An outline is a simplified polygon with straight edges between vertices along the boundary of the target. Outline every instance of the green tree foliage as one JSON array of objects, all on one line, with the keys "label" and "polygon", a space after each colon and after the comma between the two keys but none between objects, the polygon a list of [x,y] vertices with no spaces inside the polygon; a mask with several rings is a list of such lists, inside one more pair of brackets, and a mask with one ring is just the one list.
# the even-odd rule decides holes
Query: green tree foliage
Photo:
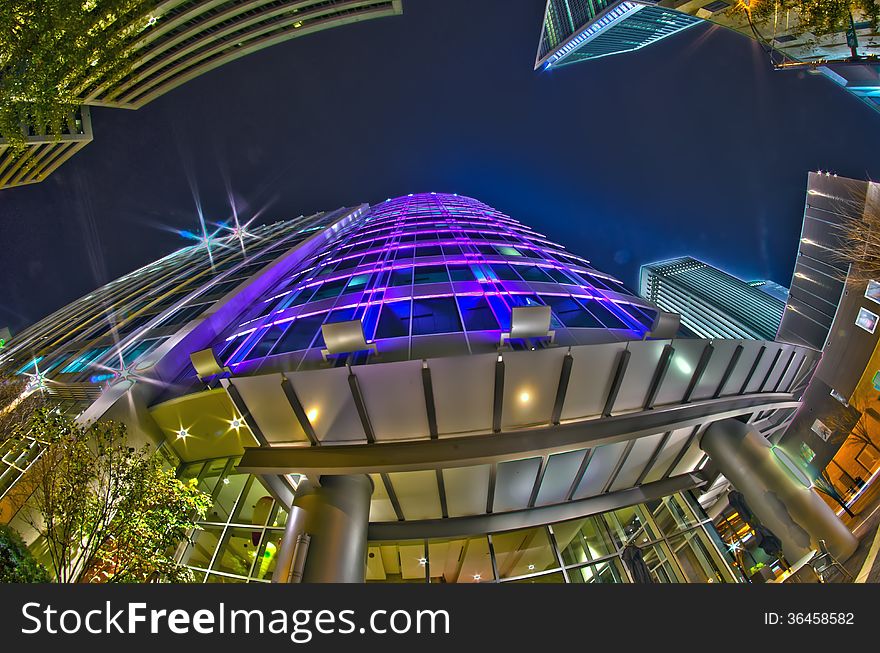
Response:
[{"label": "green tree foliage", "polygon": [[46,450],[32,465],[27,483],[21,482],[12,489],[28,493],[27,501],[20,514],[44,539],[55,577],[60,582],[144,582],[158,580],[185,582],[190,579],[189,571],[175,564],[172,557],[173,549],[195,527],[195,520],[203,518],[211,504],[211,498],[190,483],[182,483],[169,471],[162,469],[157,457],[151,456],[147,447],[138,450],[128,447],[125,426],[111,422],[98,422],[86,428],[51,408],[41,408],[34,413],[29,425],[31,435],[49,443]]},{"label": "green tree foliage", "polygon": [[31,128],[38,133],[61,134],[71,115],[82,102],[82,95],[94,82],[116,82],[130,70],[130,46],[135,37],[152,22],[150,11],[158,2],[154,0],[4,0],[0,4],[0,134],[14,147],[22,147],[25,142],[24,129]]},{"label": "green tree foliage", "polygon": [[5,525],[0,525],[0,582],[7,583],[36,583],[49,581],[49,574],[43,566],[36,562],[17,532]]},{"label": "green tree foliage", "polygon": [[871,22],[875,30],[880,26],[880,0],[742,0],[737,6],[749,16],[756,23],[771,22],[786,11],[793,11],[797,16],[801,33],[810,32],[817,36],[845,30],[850,27],[850,15],[854,16],[857,22],[861,19]]}]

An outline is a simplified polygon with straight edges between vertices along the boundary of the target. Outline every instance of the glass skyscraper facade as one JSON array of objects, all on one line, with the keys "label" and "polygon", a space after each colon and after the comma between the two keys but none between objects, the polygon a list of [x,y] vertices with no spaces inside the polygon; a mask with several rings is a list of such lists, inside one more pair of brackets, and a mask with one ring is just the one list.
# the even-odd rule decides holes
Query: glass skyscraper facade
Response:
[{"label": "glass skyscraper facade", "polygon": [[[238,373],[264,371],[270,368],[303,369],[324,363],[319,351],[325,347],[321,326],[330,323],[360,320],[367,341],[377,341],[383,360],[420,358],[430,353],[442,335],[445,355],[462,355],[497,351],[500,332],[510,330],[511,312],[514,307],[548,305],[552,310],[551,324],[559,344],[584,344],[609,340],[639,339],[649,330],[656,312],[614,278],[593,268],[589,263],[500,212],[470,198],[434,193],[401,197],[378,204],[362,222],[343,231],[268,290],[257,300],[241,322],[231,327],[213,345],[220,350],[221,363]],[[367,351],[353,357],[352,362],[364,362]]]},{"label": "glass skyscraper facade", "polygon": [[665,309],[680,314],[682,323],[701,338],[734,338],[775,339],[785,308],[784,301],[764,291],[758,286],[741,280],[719,269],[691,257],[683,257],[675,259],[643,265],[640,274],[640,294]]},{"label": "glass skyscraper facade", "polygon": [[[639,546],[658,582],[740,580],[693,496],[709,482],[701,437],[715,420],[744,415],[757,430],[784,427],[795,409],[805,370],[813,369],[814,351],[770,340],[707,340],[682,331],[658,335],[658,305],[516,219],[475,199],[452,194],[420,193],[252,228],[222,227],[215,233],[187,234],[195,243],[106,285],[15,336],[4,349],[0,364],[5,372],[29,376],[32,387],[53,396],[80,420],[115,419],[127,425],[131,439],[156,444],[167,462],[213,497],[213,509],[176,556],[205,582],[286,582],[291,578],[298,528],[311,536],[303,581],[560,582],[628,582],[623,548]],[[20,481],[40,446],[4,452],[3,491]],[[330,535],[320,505],[343,501],[333,514],[350,516]],[[17,508],[8,492],[0,497],[0,514],[13,521]],[[329,561],[328,549],[344,557]]]},{"label": "glass skyscraper facade", "polygon": [[535,68],[565,65],[639,49],[702,22],[701,18],[662,6],[659,0],[632,1],[628,0],[548,0]]}]

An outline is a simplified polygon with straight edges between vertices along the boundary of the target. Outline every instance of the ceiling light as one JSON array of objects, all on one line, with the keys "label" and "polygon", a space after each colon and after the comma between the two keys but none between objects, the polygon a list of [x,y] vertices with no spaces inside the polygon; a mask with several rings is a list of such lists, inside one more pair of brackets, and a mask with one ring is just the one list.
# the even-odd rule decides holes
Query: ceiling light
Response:
[{"label": "ceiling light", "polygon": [[476,581],[480,581],[481,580],[481,576],[479,573],[473,575],[473,579]]},{"label": "ceiling light", "polygon": [[177,437],[180,439],[186,438],[189,434],[188,429],[184,428],[182,428],[177,431]]},{"label": "ceiling light", "polygon": [[231,427],[234,429],[238,430],[241,426],[241,422],[238,418],[234,418],[230,423]]},{"label": "ceiling light", "polygon": [[313,408],[307,412],[307,417],[310,422],[314,422],[316,419],[318,415],[318,410]]},{"label": "ceiling light", "polygon": [[419,558],[419,563],[421,566],[425,566],[427,563],[427,559],[425,558]]},{"label": "ceiling light", "polygon": [[528,565],[528,571],[533,571],[535,569],[535,565],[533,564]]},{"label": "ceiling light", "polygon": [[530,401],[531,397],[530,393],[526,391],[522,391],[519,396],[519,399],[521,403],[527,403]]}]

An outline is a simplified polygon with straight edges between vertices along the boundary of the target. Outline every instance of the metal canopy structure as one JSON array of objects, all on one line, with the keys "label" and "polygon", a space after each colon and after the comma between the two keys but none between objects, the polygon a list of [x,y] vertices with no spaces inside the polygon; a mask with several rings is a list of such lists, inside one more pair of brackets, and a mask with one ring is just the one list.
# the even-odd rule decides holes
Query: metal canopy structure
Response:
[{"label": "metal canopy structure", "polygon": [[[784,429],[798,405],[798,398],[817,361],[818,352],[799,346],[763,341],[677,339],[621,342],[419,360],[384,362],[293,372],[236,377],[224,381],[230,415],[239,414],[250,433],[238,471],[269,477],[302,474],[316,480],[325,475],[368,474],[374,480],[370,531],[420,538],[424,532],[454,534],[516,527],[546,518],[546,511],[573,516],[592,513],[600,505],[624,505],[698,486],[705,481],[695,473],[705,461],[697,442],[704,428],[715,420],[732,417],[755,422],[761,429]],[[151,409],[158,423],[167,430],[181,423],[198,423],[197,416],[186,413],[189,400],[197,411],[199,392]],[[190,428],[190,436],[199,437],[198,427]]]}]

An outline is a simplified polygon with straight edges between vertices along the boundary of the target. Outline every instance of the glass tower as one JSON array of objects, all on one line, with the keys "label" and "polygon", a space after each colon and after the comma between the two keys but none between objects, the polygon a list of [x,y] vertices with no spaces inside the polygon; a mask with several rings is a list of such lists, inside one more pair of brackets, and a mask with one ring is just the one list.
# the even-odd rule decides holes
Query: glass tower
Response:
[{"label": "glass tower", "polygon": [[640,277],[640,293],[666,310],[681,314],[681,323],[703,338],[732,338],[775,339],[785,308],[785,301],[763,290],[760,284],[746,282],[694,258],[682,257],[677,259],[642,265]]},{"label": "glass tower", "polygon": [[[316,507],[329,500],[346,501],[344,532],[346,559],[329,563],[318,544],[308,555],[303,580],[462,582],[629,582],[620,548],[638,538],[658,582],[733,581],[739,578],[691,493],[705,483],[698,473],[708,460],[698,444],[703,430],[720,417],[752,415],[755,428],[778,428],[790,419],[805,370],[811,369],[815,351],[770,341],[720,341],[656,332],[658,306],[529,227],[474,198],[424,192],[252,228],[222,227],[214,234],[188,235],[195,243],[106,285],[13,337],[1,352],[4,372],[29,376],[33,391],[48,392],[81,421],[112,418],[125,424],[133,442],[152,442],[182,478],[194,479],[214,500],[201,530],[178,550],[178,561],[193,568],[203,582],[286,582],[291,563],[289,530],[305,522],[287,517],[306,498]],[[41,448],[35,443],[2,452],[0,515],[15,514],[10,492]],[[321,510],[305,511],[313,529],[322,529]]]},{"label": "glass tower", "polygon": [[[323,364],[322,325],[360,320],[366,342],[375,342],[382,360],[421,358],[432,354],[461,355],[497,351],[500,333],[510,330],[512,308],[547,305],[552,309],[551,326],[558,344],[584,344],[604,341],[640,339],[651,326],[655,313],[651,306],[626,289],[619,280],[597,270],[586,261],[497,210],[471,198],[433,193],[407,196],[379,203],[363,220],[342,231],[265,292],[236,325],[231,326],[215,344],[223,363],[239,374],[270,369],[304,369]],[[370,353],[366,350],[337,362],[363,363]],[[513,348],[544,346],[546,342],[513,341]]]}]

